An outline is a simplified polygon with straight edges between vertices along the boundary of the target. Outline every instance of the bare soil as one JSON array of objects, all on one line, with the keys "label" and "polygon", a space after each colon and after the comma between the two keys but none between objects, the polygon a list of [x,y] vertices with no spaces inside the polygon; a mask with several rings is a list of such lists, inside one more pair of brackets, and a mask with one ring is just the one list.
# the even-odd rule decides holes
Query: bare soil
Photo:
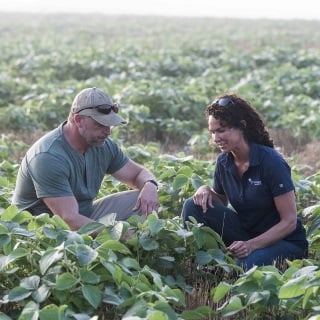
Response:
[{"label": "bare soil", "polygon": [[311,175],[319,171],[320,171],[320,141],[317,140],[313,141],[308,141],[308,139],[302,135],[295,139],[291,134],[289,130],[271,130],[270,135],[273,139],[276,146],[285,157],[286,158],[290,158],[290,164],[294,164],[301,167],[301,172],[306,175]]},{"label": "bare soil", "polygon": [[[320,171],[320,141],[307,141],[305,137],[294,138],[288,130],[270,130],[270,136],[273,138],[275,145],[284,156],[285,158],[289,158],[290,165],[297,165],[301,167],[301,174],[310,175]],[[11,141],[20,141],[30,146],[43,135],[45,132],[38,130],[32,133],[28,132],[14,133],[16,132],[8,132],[7,134],[10,138]],[[174,153],[174,151],[179,152],[183,150],[183,146],[174,145],[174,150],[172,150],[173,143],[170,149],[161,151],[164,153]],[[12,159],[19,163],[23,155],[23,151],[18,152],[15,157],[17,159]]]}]

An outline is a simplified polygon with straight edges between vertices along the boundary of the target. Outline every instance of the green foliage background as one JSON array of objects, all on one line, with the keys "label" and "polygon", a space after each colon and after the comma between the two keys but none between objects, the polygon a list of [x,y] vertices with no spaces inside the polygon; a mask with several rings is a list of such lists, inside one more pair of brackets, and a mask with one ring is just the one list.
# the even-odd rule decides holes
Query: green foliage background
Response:
[{"label": "green foliage background", "polygon": [[[211,182],[216,151],[208,143],[208,136],[204,114],[205,107],[216,95],[230,91],[238,93],[252,102],[261,113],[270,128],[284,132],[292,138],[297,150],[309,141],[318,141],[320,133],[320,53],[320,21],[285,21],[113,16],[97,15],[46,15],[0,14],[0,125],[2,133],[0,145],[0,319],[219,319],[223,318],[242,319],[274,319],[275,313],[279,319],[319,319],[319,226],[320,172],[306,177],[293,156],[288,159],[293,169],[293,178],[296,186],[298,210],[306,225],[310,244],[310,258],[291,262],[284,271],[272,266],[254,269],[245,274],[237,267],[219,239],[211,230],[194,225],[187,230],[183,229],[179,217],[183,201],[192,194],[199,185]],[[71,232],[62,221],[46,216],[33,217],[26,212],[19,213],[10,203],[20,160],[37,130],[45,133],[66,119],[74,94],[88,86],[102,87],[121,104],[121,113],[130,120],[128,126],[114,129],[113,136],[131,157],[151,169],[160,181],[159,195],[161,204],[159,216],[153,215],[145,220],[134,217],[129,221],[109,224],[96,240],[87,235],[100,228],[101,224],[88,225],[78,232]],[[106,177],[99,196],[125,188],[110,177]],[[128,241],[124,236],[128,230],[133,230],[133,237]]]},{"label": "green foliage background", "polygon": [[126,141],[137,143],[137,138],[146,141],[158,141],[165,145],[175,142],[181,145],[186,145],[190,137],[201,132],[206,125],[203,115],[205,106],[218,94],[228,91],[235,91],[250,100],[262,113],[270,127],[289,129],[294,137],[314,139],[319,137],[319,40],[319,21],[266,21],[201,18],[175,18],[86,15],[75,16],[69,15],[2,15],[0,23],[1,40],[0,93],[1,127],[15,130],[40,128],[46,130],[53,128],[67,116],[70,104],[75,94],[84,87],[91,86],[102,87],[123,105],[122,111],[130,120],[130,124],[120,136]]}]

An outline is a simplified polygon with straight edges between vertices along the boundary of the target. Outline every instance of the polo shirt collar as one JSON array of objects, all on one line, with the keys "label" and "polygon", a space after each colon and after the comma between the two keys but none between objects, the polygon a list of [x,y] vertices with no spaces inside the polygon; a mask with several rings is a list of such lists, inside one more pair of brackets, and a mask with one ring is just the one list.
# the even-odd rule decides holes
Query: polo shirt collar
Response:
[{"label": "polo shirt collar", "polygon": [[255,166],[260,164],[261,162],[261,157],[262,155],[260,151],[259,153],[259,145],[255,143],[252,143],[248,146],[250,147],[249,160],[250,161],[249,166]]},{"label": "polo shirt collar", "polygon": [[[249,167],[251,166],[255,166],[260,164],[262,159],[261,160],[262,155],[260,151],[259,153],[259,145],[255,143],[250,143],[249,145],[250,149],[249,156]],[[226,168],[230,168],[234,166],[234,159],[231,153],[228,153],[226,156],[225,161],[223,161]]]}]

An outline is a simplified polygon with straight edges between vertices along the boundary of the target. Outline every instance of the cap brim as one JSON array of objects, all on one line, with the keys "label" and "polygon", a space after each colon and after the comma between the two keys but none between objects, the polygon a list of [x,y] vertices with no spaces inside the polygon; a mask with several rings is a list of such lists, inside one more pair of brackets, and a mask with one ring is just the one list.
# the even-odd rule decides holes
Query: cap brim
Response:
[{"label": "cap brim", "polygon": [[95,109],[85,109],[80,112],[80,114],[84,115],[89,116],[96,121],[104,126],[109,126],[109,127],[113,126],[117,126],[123,124],[127,124],[127,121],[123,119],[120,115],[112,111],[108,114],[104,114],[100,112]]}]

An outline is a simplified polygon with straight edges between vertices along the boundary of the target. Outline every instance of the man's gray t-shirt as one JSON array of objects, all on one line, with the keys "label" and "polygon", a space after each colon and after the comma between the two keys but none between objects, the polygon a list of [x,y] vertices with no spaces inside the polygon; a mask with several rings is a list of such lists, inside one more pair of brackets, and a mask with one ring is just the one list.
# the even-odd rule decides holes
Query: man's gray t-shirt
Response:
[{"label": "man's gray t-shirt", "polygon": [[116,143],[110,138],[106,139],[105,144],[101,146],[96,146],[90,147],[83,155],[74,150],[66,140],[63,134],[62,128],[65,122],[57,128],[47,134],[37,141],[27,152],[21,163],[19,170],[13,199],[13,203],[21,210],[29,210],[34,214],[38,214],[50,211],[42,200],[43,198],[73,196],[75,197],[79,205],[79,213],[86,216],[91,216],[93,200],[97,195],[101,186],[105,174],[111,174],[122,168],[128,161],[128,157],[124,154]]}]

